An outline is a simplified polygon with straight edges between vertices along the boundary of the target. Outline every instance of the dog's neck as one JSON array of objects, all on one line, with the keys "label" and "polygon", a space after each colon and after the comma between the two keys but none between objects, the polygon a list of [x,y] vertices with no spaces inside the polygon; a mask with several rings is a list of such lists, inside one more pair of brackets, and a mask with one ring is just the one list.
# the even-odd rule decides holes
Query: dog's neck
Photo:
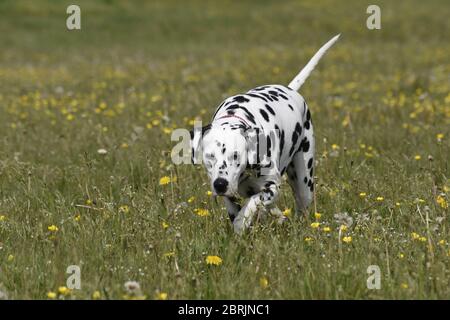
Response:
[{"label": "dog's neck", "polygon": [[233,123],[239,123],[244,125],[245,127],[245,129],[251,128],[251,127],[243,117],[234,114],[232,115],[227,114],[214,119],[214,122],[221,120],[221,124],[222,123],[225,121]]}]

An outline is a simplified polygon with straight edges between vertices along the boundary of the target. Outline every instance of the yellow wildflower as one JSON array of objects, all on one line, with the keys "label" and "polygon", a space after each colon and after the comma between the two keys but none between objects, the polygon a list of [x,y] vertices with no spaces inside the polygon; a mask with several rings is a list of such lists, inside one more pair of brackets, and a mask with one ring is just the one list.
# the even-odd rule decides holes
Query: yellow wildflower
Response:
[{"label": "yellow wildflower", "polygon": [[415,240],[419,239],[420,237],[420,235],[414,232],[412,232],[411,235],[412,239]]},{"label": "yellow wildflower", "polygon": [[437,141],[440,142],[444,139],[444,134],[440,133],[436,135]]},{"label": "yellow wildflower", "polygon": [[62,295],[66,295],[70,294],[70,292],[71,290],[64,286],[60,286],[58,289],[58,292]]},{"label": "yellow wildflower", "polygon": [[259,283],[261,287],[261,288],[266,289],[268,287],[269,283],[268,279],[266,279],[268,278],[264,276],[260,278]]},{"label": "yellow wildflower", "polygon": [[171,182],[171,178],[167,176],[163,176],[165,177],[161,177],[159,181],[159,185],[166,185],[170,183]]},{"label": "yellow wildflower", "polygon": [[351,243],[352,241],[352,237],[350,236],[346,236],[342,238],[342,241],[346,243]]},{"label": "yellow wildflower", "polygon": [[310,237],[306,237],[305,236],[304,241],[308,243],[313,241],[314,240]]},{"label": "yellow wildflower", "polygon": [[95,300],[99,300],[101,298],[101,294],[100,291],[96,290],[98,291],[94,291],[92,295],[92,299]]},{"label": "yellow wildflower", "polygon": [[343,232],[347,231],[348,227],[345,225],[341,225],[340,228],[341,231]]},{"label": "yellow wildflower", "polygon": [[366,192],[363,192],[359,193],[359,196],[362,198],[364,198],[368,195],[367,194]]},{"label": "yellow wildflower", "polygon": [[288,217],[292,214],[292,210],[289,208],[287,208],[282,212],[284,216]]},{"label": "yellow wildflower", "polygon": [[164,292],[159,292],[161,293],[157,293],[156,298],[156,300],[167,300],[168,296],[168,294]]},{"label": "yellow wildflower", "polygon": [[55,232],[57,232],[59,230],[57,226],[55,225],[51,225],[47,227],[48,231]]},{"label": "yellow wildflower", "polygon": [[409,287],[407,283],[402,283],[401,286],[402,289],[408,289],[408,287]]},{"label": "yellow wildflower", "polygon": [[415,155],[414,159],[417,160],[421,160],[421,156],[419,155]]},{"label": "yellow wildflower", "polygon": [[317,212],[314,214],[314,215],[317,220],[319,220],[321,218],[322,214]]},{"label": "yellow wildflower", "polygon": [[315,229],[319,228],[320,224],[319,222],[313,222],[315,223],[311,223],[311,227],[314,229]]},{"label": "yellow wildflower", "polygon": [[3,221],[7,220],[6,219],[6,216],[4,215],[0,215],[0,222]]},{"label": "yellow wildflower", "polygon": [[190,197],[187,201],[188,203],[192,203],[195,199],[195,197],[194,196]]},{"label": "yellow wildflower", "polygon": [[208,190],[206,193],[207,196],[212,196],[213,193],[212,192]]},{"label": "yellow wildflower", "polygon": [[439,205],[441,208],[446,209],[448,208],[448,203],[444,197],[440,195],[436,198],[436,201]]},{"label": "yellow wildflower", "polygon": [[8,262],[12,262],[14,259],[14,257],[11,253],[9,256],[8,254],[7,260]]},{"label": "yellow wildflower", "polygon": [[162,225],[163,229],[167,229],[169,226],[169,224],[164,221],[163,220]]},{"label": "yellow wildflower", "polygon": [[55,299],[57,296],[58,295],[54,292],[51,291],[47,293],[47,298],[50,299]]},{"label": "yellow wildflower", "polygon": [[331,230],[331,228],[329,227],[324,227],[322,230],[325,232],[330,232]]},{"label": "yellow wildflower", "polygon": [[218,265],[222,264],[222,259],[218,256],[207,256],[206,261],[205,259],[206,263],[206,264],[210,265],[214,265],[218,266]]},{"label": "yellow wildflower", "polygon": [[377,199],[375,200],[380,202],[384,200],[384,199],[385,198],[380,196],[376,198]]},{"label": "yellow wildflower", "polygon": [[209,216],[209,210],[207,209],[194,209],[194,211],[197,215],[202,217],[207,216]]},{"label": "yellow wildflower", "polygon": [[332,144],[331,148],[334,150],[339,150],[340,149],[339,145],[335,144]]}]

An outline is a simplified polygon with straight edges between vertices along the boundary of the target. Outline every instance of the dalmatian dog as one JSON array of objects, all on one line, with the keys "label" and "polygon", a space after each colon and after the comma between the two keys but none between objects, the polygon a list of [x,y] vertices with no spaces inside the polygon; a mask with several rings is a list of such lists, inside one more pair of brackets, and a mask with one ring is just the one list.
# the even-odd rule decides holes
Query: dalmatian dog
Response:
[{"label": "dalmatian dog", "polygon": [[[191,133],[192,160],[194,164],[203,163],[206,168],[214,195],[223,196],[228,213],[236,233],[240,234],[251,225],[256,215],[269,213],[278,217],[280,222],[285,218],[275,203],[278,197],[282,176],[286,173],[295,198],[297,212],[305,211],[313,199],[314,185],[314,150],[315,144],[310,110],[302,96],[297,92],[324,54],[339,39],[338,35],[325,43],[287,87],[282,85],[265,85],[228,98],[219,105],[210,124],[201,128],[195,128]],[[238,200],[243,200],[242,207]]]}]

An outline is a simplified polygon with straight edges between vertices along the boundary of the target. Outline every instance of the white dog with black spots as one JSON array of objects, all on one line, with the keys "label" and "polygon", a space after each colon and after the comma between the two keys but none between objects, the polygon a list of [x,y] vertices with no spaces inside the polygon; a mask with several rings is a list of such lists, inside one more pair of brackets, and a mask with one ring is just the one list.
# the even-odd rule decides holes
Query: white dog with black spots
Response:
[{"label": "white dog with black spots", "polygon": [[[297,92],[326,51],[338,40],[339,34],[325,44],[291,82],[287,87],[282,85],[267,85],[258,87],[245,93],[229,97],[219,105],[210,124],[191,133],[192,160],[196,164],[202,161],[206,168],[214,195],[223,196],[228,213],[236,233],[240,233],[251,225],[256,213],[269,213],[278,216],[280,222],[285,218],[275,204],[279,193],[282,176],[286,173],[295,197],[297,212],[304,211],[313,200],[314,186],[314,149],[315,145],[311,115],[304,98]],[[238,203],[238,199],[245,199],[242,206]]]}]

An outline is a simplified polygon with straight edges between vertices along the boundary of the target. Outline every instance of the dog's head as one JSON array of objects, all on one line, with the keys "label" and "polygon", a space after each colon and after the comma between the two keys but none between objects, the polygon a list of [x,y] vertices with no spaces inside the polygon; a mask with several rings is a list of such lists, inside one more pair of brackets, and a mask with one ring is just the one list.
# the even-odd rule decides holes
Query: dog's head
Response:
[{"label": "dog's head", "polygon": [[203,127],[201,131],[191,135],[192,137],[191,143],[193,154],[193,162],[198,164],[202,161],[206,169],[211,182],[211,188],[215,195],[232,196],[237,196],[239,179],[247,164],[247,144],[245,130],[241,128],[233,128],[213,124]]}]

